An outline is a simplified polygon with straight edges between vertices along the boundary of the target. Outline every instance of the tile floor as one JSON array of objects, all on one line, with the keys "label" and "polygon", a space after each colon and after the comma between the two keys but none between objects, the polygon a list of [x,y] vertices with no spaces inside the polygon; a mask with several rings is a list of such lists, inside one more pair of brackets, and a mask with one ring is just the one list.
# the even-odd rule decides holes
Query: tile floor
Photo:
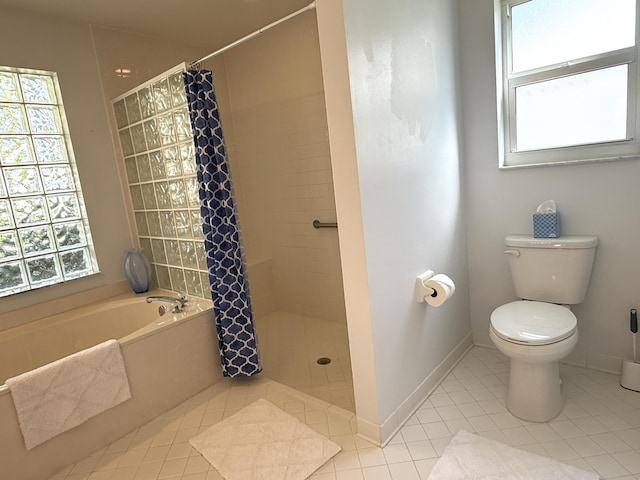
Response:
[{"label": "tile floor", "polygon": [[474,347],[384,448],[377,447],[355,435],[353,414],[284,386],[265,377],[238,381],[224,380],[128,435],[54,476],[50,480],[149,480],[153,479],[194,480],[217,480],[221,478],[188,443],[188,439],[258,398],[266,398],[341,445],[343,450],[312,476],[312,480],[424,480],[457,429],[464,429],[534,453],[547,456],[597,473],[604,479],[640,479],[640,394],[620,388],[618,376],[564,365],[562,371],[567,393],[566,404],[560,416],[548,423],[532,424],[513,417],[503,405],[508,373],[508,360],[493,349]]},{"label": "tile floor", "polygon": [[[257,318],[255,322],[264,374],[270,378],[300,391],[350,411],[354,412],[355,408],[347,328],[346,324],[317,319],[287,312],[279,311],[264,317]],[[317,360],[322,357],[331,358],[331,363],[324,365],[318,365]]]}]

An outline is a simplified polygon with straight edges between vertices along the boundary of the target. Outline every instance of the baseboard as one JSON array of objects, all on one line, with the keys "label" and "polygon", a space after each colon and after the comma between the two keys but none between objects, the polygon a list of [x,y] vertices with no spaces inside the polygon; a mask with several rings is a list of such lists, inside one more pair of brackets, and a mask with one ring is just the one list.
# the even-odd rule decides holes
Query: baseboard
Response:
[{"label": "baseboard", "polygon": [[473,345],[472,336],[470,332],[463,339],[427,377],[380,426],[373,424],[357,417],[358,435],[377,445],[385,446],[422,404],[464,356]]},{"label": "baseboard", "polygon": [[[622,370],[623,357],[607,355],[598,353],[579,350],[575,350],[559,363],[561,363],[569,365],[612,374],[620,375]],[[496,345],[487,345],[476,342],[475,346],[497,350]]]},{"label": "baseboard", "polygon": [[577,357],[573,356],[569,356],[566,360],[561,362],[569,365],[612,374],[620,375],[622,371],[622,365],[624,358],[622,357],[605,355],[592,352],[587,352]]},{"label": "baseboard", "polygon": [[380,426],[362,419],[356,416],[357,435],[361,437],[375,445],[381,445],[380,432]]}]

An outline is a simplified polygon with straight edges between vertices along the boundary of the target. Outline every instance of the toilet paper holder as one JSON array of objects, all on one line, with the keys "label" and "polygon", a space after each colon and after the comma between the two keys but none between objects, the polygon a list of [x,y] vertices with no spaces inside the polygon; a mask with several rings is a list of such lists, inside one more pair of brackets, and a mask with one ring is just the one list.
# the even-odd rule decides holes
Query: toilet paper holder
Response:
[{"label": "toilet paper holder", "polygon": [[427,271],[421,274],[416,277],[415,286],[415,302],[421,303],[425,301],[425,296],[430,296],[434,297],[437,296],[437,292],[433,289],[425,285],[424,283],[435,275],[435,272],[431,270],[427,270]]}]

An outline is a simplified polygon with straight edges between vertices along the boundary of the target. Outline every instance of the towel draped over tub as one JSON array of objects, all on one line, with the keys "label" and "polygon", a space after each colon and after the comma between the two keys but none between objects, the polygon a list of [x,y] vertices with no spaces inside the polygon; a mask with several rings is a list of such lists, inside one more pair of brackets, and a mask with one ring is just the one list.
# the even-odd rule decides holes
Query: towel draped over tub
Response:
[{"label": "towel draped over tub", "polygon": [[129,384],[119,344],[116,340],[110,340],[76,353],[31,371],[6,380],[6,384],[10,390],[27,450],[32,448],[61,433],[81,424],[90,418],[131,398]]}]

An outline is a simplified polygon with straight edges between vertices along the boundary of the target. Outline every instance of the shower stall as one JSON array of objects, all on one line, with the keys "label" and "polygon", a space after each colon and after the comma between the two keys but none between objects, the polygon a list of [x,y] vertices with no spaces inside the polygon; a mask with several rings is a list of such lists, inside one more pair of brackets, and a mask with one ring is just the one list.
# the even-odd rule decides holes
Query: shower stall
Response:
[{"label": "shower stall", "polygon": [[[336,216],[315,12],[306,12],[206,62],[202,67],[212,70],[230,165],[243,240],[263,374],[279,382],[353,412],[354,406],[337,228],[314,228],[313,222],[335,223]],[[185,63],[114,99],[113,104],[139,242],[152,263],[157,286],[206,298],[209,292],[202,236],[193,145],[182,79]]]}]

